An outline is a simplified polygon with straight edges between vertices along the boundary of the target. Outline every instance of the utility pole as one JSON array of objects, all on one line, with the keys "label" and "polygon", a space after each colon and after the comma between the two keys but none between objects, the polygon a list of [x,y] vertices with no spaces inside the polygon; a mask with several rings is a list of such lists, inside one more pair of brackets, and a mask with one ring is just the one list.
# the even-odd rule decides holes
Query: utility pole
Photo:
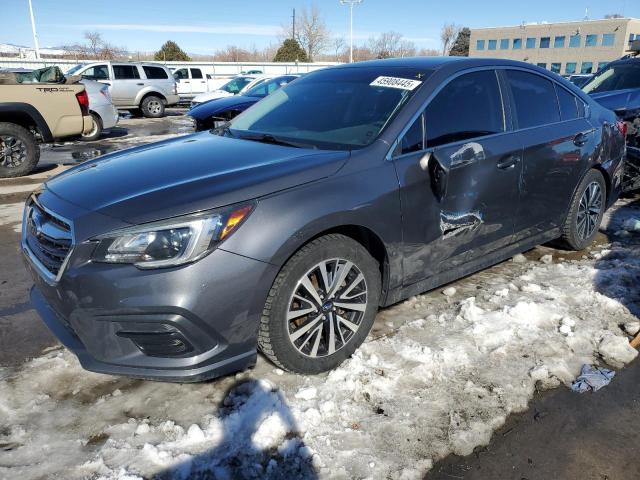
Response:
[{"label": "utility pole", "polygon": [[296,25],[296,13],[295,8],[293,8],[292,21],[292,39],[295,40],[296,38],[296,31],[295,33]]},{"label": "utility pole", "polygon": [[35,22],[32,5],[32,0],[28,0],[30,13],[31,22],[34,42],[36,57],[36,59],[40,59],[40,54],[39,43],[37,34],[36,29]]},{"label": "utility pole", "polygon": [[353,63],[353,9],[355,5],[361,4],[363,0],[340,0],[341,5],[349,5],[350,11],[350,63]]}]

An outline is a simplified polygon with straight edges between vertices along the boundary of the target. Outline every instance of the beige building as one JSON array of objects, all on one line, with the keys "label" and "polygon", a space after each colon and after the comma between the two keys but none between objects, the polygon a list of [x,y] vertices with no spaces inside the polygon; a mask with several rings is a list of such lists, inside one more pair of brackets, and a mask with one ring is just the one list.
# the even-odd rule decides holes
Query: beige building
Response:
[{"label": "beige building", "polygon": [[640,20],[628,18],[611,19],[556,23],[526,24],[519,26],[472,29],[470,40],[470,56],[512,59],[535,64],[560,74],[565,75],[595,72],[607,63],[625,55],[633,40],[640,40]]}]

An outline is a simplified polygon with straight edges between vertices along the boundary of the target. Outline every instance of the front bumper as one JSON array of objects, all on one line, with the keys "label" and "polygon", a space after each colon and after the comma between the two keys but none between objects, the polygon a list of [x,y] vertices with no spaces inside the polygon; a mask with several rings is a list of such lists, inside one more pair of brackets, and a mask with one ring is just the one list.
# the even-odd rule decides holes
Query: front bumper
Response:
[{"label": "front bumper", "polygon": [[76,355],[84,368],[95,372],[167,381],[192,382],[205,380],[246,368],[255,363],[259,320],[269,288],[278,271],[274,266],[218,249],[196,263],[176,268],[142,271],[131,265],[96,264],[86,261],[88,244],[75,246],[65,271],[54,284],[45,280],[26,256],[26,263],[36,283],[31,294],[33,304],[45,323],[64,345]]}]

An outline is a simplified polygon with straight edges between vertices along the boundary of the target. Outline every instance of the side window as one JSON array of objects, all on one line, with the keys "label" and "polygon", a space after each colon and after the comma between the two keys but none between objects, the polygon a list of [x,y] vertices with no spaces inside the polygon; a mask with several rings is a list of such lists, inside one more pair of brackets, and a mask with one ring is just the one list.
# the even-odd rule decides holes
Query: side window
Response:
[{"label": "side window", "polygon": [[177,70],[176,70],[173,75],[176,80],[184,79],[188,79],[188,70],[185,68]]},{"label": "side window", "polygon": [[519,128],[525,128],[538,126],[553,123],[560,121],[560,115],[558,103],[553,84],[550,80],[546,79],[541,76],[522,71],[512,70],[507,70],[506,73],[511,89],[516,111],[516,116]]},{"label": "side window", "polygon": [[94,80],[109,80],[109,70],[107,65],[97,65],[87,69],[80,75],[84,78]]},{"label": "side window", "polygon": [[396,155],[401,155],[424,150],[424,138],[423,119],[423,115],[420,115],[414,122],[404,135],[401,140],[396,150]]},{"label": "side window", "polygon": [[147,79],[167,79],[169,78],[166,71],[163,68],[159,67],[147,66],[143,66],[143,70]]},{"label": "side window", "polygon": [[192,68],[191,69],[191,75],[193,79],[202,79],[203,77],[202,73],[200,69]]},{"label": "side window", "polygon": [[122,80],[129,79],[138,79],[140,78],[137,66],[133,65],[113,65],[114,74],[114,78]]},{"label": "side window", "polygon": [[576,97],[560,86],[556,85],[556,90],[558,97],[560,108],[561,116],[562,120],[569,120],[573,119],[578,118],[578,101]]},{"label": "side window", "polygon": [[426,136],[428,148],[435,147],[443,144],[475,138],[505,131],[503,108],[500,91],[496,75],[493,69],[465,74],[453,80],[442,89],[426,108]]}]

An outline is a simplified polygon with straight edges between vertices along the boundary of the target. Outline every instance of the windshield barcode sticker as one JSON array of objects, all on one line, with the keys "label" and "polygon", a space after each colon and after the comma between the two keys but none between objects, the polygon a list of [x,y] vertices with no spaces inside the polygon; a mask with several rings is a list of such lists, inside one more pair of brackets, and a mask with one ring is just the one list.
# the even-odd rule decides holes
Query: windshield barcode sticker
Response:
[{"label": "windshield barcode sticker", "polygon": [[420,81],[402,78],[395,77],[379,76],[369,85],[373,86],[393,88],[412,91],[418,87],[422,82]]}]

